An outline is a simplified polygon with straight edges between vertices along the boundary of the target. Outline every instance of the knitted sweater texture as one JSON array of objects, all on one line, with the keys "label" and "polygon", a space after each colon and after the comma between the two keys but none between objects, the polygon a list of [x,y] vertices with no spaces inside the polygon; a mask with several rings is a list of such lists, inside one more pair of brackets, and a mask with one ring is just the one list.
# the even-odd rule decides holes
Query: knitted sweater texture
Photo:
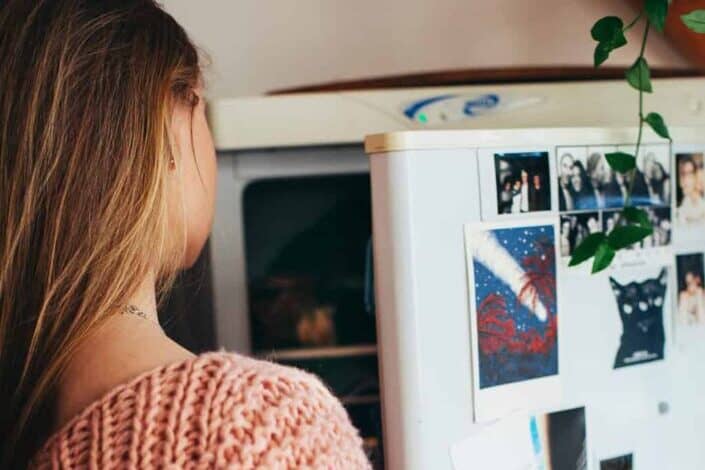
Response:
[{"label": "knitted sweater texture", "polygon": [[361,440],[342,406],[316,377],[302,371],[228,353],[215,352],[147,372],[116,388],[87,408],[50,438],[35,457],[33,467],[43,469],[123,469],[148,468],[195,469],[369,469],[370,465],[363,452]]}]

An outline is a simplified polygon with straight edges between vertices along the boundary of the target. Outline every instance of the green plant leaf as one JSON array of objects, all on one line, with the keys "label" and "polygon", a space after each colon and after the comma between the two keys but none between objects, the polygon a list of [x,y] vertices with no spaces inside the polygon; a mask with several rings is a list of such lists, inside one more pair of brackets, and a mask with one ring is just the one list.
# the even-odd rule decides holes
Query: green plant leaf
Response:
[{"label": "green plant leaf", "polygon": [[639,57],[635,62],[626,72],[625,76],[630,85],[635,89],[650,93],[652,92],[652,88],[650,78],[650,72],[647,61],[643,57]]},{"label": "green plant leaf", "polygon": [[575,266],[594,256],[600,244],[604,242],[606,238],[605,234],[601,232],[591,234],[582,241],[574,250],[569,263],[569,266]]},{"label": "green plant leaf", "polygon": [[691,30],[697,33],[705,33],[705,10],[699,9],[701,10],[695,10],[681,16],[682,22]]},{"label": "green plant leaf", "polygon": [[663,138],[667,139],[671,139],[668,129],[661,115],[655,112],[651,112],[643,119],[652,129],[656,134]]},{"label": "green plant leaf", "polygon": [[600,42],[607,42],[613,40],[623,29],[623,21],[618,17],[612,16],[608,16],[600,19],[594,24],[591,30],[591,35],[594,40]]},{"label": "green plant leaf", "polygon": [[611,168],[618,172],[623,174],[628,172],[634,169],[636,165],[635,166],[636,159],[633,155],[622,152],[612,152],[610,153],[606,153],[605,156]]},{"label": "green plant leaf", "polygon": [[650,22],[653,27],[659,31],[663,31],[668,10],[669,2],[668,0],[645,0],[645,9]]},{"label": "green plant leaf", "polygon": [[595,254],[592,269],[592,274],[602,271],[610,265],[615,255],[615,251],[609,244],[605,243],[601,243],[598,247]]},{"label": "green plant leaf", "polygon": [[642,209],[631,206],[628,206],[622,211],[624,219],[628,221],[636,224],[643,227],[647,228],[651,228],[651,223],[649,219],[648,214]]},{"label": "green plant leaf", "polygon": [[595,47],[594,56],[594,67],[598,67],[608,59],[610,51],[607,47],[605,47],[604,43],[600,43]]},{"label": "green plant leaf", "polygon": [[646,227],[639,225],[625,225],[616,227],[611,231],[607,238],[607,243],[615,250],[619,250],[630,246],[640,241],[649,236],[653,233],[653,229],[650,226]]},{"label": "green plant leaf", "polygon": [[627,44],[627,41],[623,31],[623,23],[620,18],[612,16],[608,16],[597,21],[591,29],[591,35],[594,40],[598,42],[594,52],[594,62],[595,68],[607,60],[611,51]]}]

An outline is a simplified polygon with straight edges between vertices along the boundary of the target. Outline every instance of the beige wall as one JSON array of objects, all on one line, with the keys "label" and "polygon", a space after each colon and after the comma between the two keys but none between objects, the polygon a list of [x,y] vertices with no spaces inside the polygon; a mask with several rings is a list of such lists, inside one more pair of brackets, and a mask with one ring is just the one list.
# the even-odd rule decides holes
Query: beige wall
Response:
[{"label": "beige wall", "polygon": [[[210,54],[213,62],[209,78],[210,94],[219,97],[258,94],[272,89],[337,80],[444,69],[517,65],[586,65],[591,63],[594,44],[589,36],[589,28],[597,18],[610,14],[631,17],[633,13],[624,0],[164,0],[163,4],[185,27],[195,41]],[[686,62],[657,35],[652,35],[646,55],[652,65],[685,66]],[[633,44],[616,54],[614,64],[626,64],[633,61],[638,51]]]}]

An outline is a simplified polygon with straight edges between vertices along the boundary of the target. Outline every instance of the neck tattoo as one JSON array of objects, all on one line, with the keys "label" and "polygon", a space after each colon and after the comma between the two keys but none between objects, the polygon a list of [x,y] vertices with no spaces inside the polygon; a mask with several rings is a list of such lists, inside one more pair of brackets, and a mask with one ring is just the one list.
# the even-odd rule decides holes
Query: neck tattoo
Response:
[{"label": "neck tattoo", "polygon": [[130,304],[125,306],[122,310],[121,314],[130,314],[135,315],[143,319],[148,320],[150,320],[149,319],[146,313],[137,307],[133,305]]}]

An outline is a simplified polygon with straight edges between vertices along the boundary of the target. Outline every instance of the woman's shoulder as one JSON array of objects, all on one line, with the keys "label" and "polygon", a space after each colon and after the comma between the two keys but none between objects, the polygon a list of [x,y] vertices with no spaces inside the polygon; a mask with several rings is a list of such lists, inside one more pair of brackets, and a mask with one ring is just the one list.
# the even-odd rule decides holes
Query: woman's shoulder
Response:
[{"label": "woman's shoulder", "polygon": [[194,464],[219,467],[234,465],[240,468],[268,467],[287,468],[309,467],[318,468],[368,468],[361,441],[341,404],[315,376],[300,370],[225,352],[211,352],[148,372],[117,388],[85,410],[50,439],[38,456],[39,467],[77,468],[93,461],[103,462],[100,468],[143,466],[190,466]]},{"label": "woman's shoulder", "polygon": [[299,369],[278,364],[265,360],[256,359],[235,353],[222,351],[204,353],[189,360],[184,361],[162,368],[165,378],[185,374],[188,381],[192,380],[206,386],[212,386],[215,381],[223,393],[232,393],[231,386],[250,388],[255,388],[271,382],[288,382],[302,386],[320,388],[327,392],[326,388],[316,376]]}]

